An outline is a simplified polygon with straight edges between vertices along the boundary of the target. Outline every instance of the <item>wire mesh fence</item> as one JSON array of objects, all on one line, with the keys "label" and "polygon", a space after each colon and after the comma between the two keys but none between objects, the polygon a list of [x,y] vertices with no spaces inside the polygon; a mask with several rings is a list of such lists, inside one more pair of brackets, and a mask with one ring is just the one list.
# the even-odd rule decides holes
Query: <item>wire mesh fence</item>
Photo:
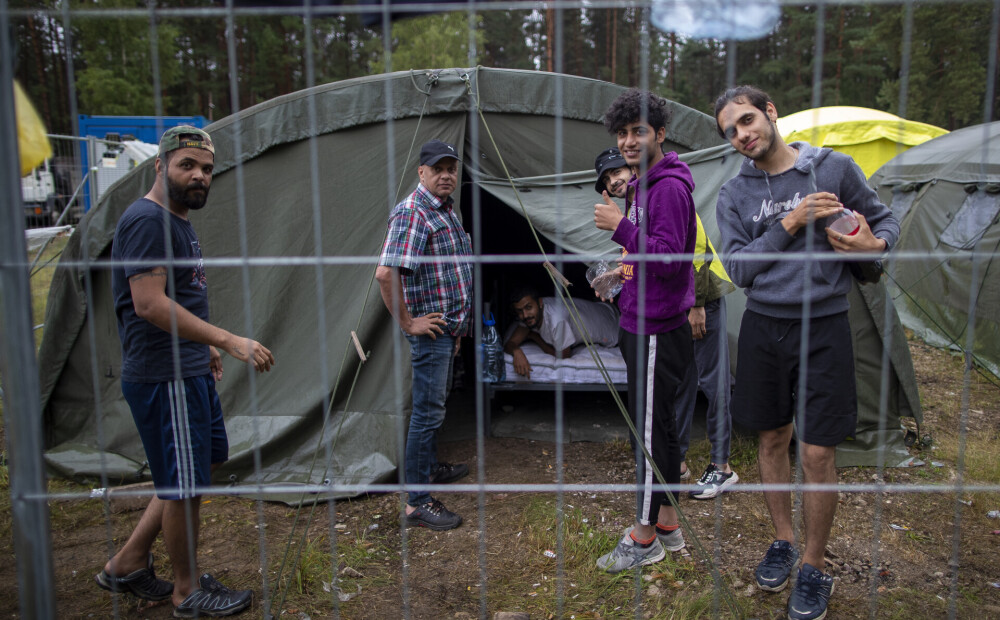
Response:
[{"label": "wire mesh fence", "polygon": [[[99,591],[95,584],[156,598],[113,575],[156,567],[186,593],[192,567],[213,572],[234,591],[250,590],[252,615],[314,617],[489,617],[504,611],[548,617],[762,617],[785,613],[788,597],[770,594],[754,571],[775,538],[797,539],[799,552],[837,580],[830,610],[843,617],[987,617],[1000,608],[990,508],[1000,508],[996,459],[997,319],[994,308],[998,202],[991,146],[1000,3],[850,3],[760,2],[735,7],[726,2],[371,4],[42,5],[0,3],[0,113],[15,126],[11,80],[29,73],[12,50],[63,42],[41,83],[54,128],[72,135],[79,101],[98,106],[104,83],[136,114],[216,114],[210,201],[189,214],[203,253],[151,263],[112,257],[115,226],[127,207],[169,178],[117,136],[82,139],[57,132],[48,168],[59,207],[30,223],[72,222],[87,211],[62,253],[37,357],[28,302],[38,261],[24,247],[25,214],[7,208],[3,225],[3,379],[13,541],[19,597],[9,610],[24,617],[167,617],[182,601],[151,608]],[[628,380],[648,356],[633,352],[611,369],[585,316],[592,293],[584,272],[625,244],[593,227],[598,202],[592,159],[617,141],[601,124],[624,88],[577,76],[597,77],[669,95],[665,148],[679,154],[695,179],[692,201],[721,260],[735,273],[783,262],[794,266],[785,288],[809,292],[824,285],[808,276],[844,259],[810,242],[793,256],[776,246],[738,256],[721,237],[715,207],[723,184],[738,173],[743,159],[717,134],[713,97],[768,61],[775,75],[799,73],[783,97],[818,107],[862,98],[931,119],[933,60],[966,77],[974,105],[948,111],[959,141],[924,160],[915,149],[869,180],[903,227],[880,283],[837,292],[837,303],[849,303],[859,425],[836,453],[839,475],[817,484],[813,443],[784,440],[794,453],[785,483],[759,461],[757,432],[733,432],[729,454],[717,452],[727,399],[700,404],[688,456],[677,444],[667,465],[626,441],[647,431],[630,416],[628,401],[656,388]],[[151,484],[150,460],[125,397],[113,274],[162,268],[166,274],[202,273],[211,284],[211,324],[269,347],[276,361],[268,373],[255,373],[238,346],[226,346],[219,392],[228,432],[228,462],[195,489],[198,502],[167,502],[173,482]],[[455,358],[446,351],[427,364],[387,308],[404,293],[379,273],[391,210],[416,188],[422,145],[435,137],[458,148],[454,211],[472,246],[469,256],[412,259],[407,270],[468,268],[471,282]],[[531,326],[532,316],[517,302],[540,297],[550,321],[559,313],[584,347],[556,352],[552,379],[539,381],[545,363],[530,359],[532,382],[520,377],[517,354],[495,369],[482,343],[489,327]],[[665,492],[687,545],[648,568],[611,574],[595,565],[637,524],[636,489]],[[436,449],[443,465],[427,483],[407,482],[411,436],[410,415],[426,372],[448,375],[449,393]],[[808,375],[810,343],[822,336],[824,309],[806,303],[787,327],[805,361],[788,393],[805,394],[837,368]],[[640,301],[659,274],[712,257],[695,246],[669,252],[631,251]],[[805,37],[810,60],[782,69],[766,43],[736,42],[755,22]],[[930,59],[913,48],[936,46],[924,25],[958,15],[982,49],[970,57],[957,45]],[[461,527],[429,531],[409,526],[407,501],[432,494],[464,518]],[[742,343],[743,291],[728,293],[716,353]],[[702,503],[701,467],[728,460],[740,482]],[[6,203],[19,206],[16,138],[8,131],[1,145]],[[874,43],[857,24],[896,44],[880,50],[889,78],[867,75],[858,50]],[[426,47],[447,50],[455,68],[408,70]],[[817,500],[836,511],[829,540],[813,538]],[[586,361],[592,376],[577,384],[559,358]],[[906,336],[902,324],[930,343],[959,352],[957,362]],[[716,392],[731,394],[727,367],[713,376]],[[161,527],[186,545],[152,544]],[[124,82],[106,68],[120,63],[133,69]],[[812,405],[799,397],[793,404],[800,423]],[[684,20],[703,37],[669,31]],[[637,486],[634,460],[650,465]],[[636,192],[650,191],[642,163]],[[401,12],[426,13],[438,21],[415,21]],[[732,408],[749,407],[737,385]],[[825,239],[814,223],[805,226],[809,239]],[[182,330],[178,312],[167,323]]]}]

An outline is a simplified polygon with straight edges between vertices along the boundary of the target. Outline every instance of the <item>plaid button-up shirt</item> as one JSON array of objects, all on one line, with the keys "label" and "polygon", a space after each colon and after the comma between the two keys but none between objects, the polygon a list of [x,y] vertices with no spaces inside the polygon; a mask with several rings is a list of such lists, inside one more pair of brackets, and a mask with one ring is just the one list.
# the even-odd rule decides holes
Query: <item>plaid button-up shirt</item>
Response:
[{"label": "plaid button-up shirt", "polygon": [[[469,331],[472,297],[472,267],[470,262],[456,261],[452,257],[471,256],[471,243],[452,207],[453,202],[450,197],[444,201],[430,193],[422,184],[418,184],[417,189],[391,212],[388,225],[389,230],[379,261],[379,265],[400,268],[404,301],[411,316],[416,317],[433,312],[441,312],[447,324],[447,332],[454,336],[465,336]],[[440,257],[445,260],[433,260]]]}]

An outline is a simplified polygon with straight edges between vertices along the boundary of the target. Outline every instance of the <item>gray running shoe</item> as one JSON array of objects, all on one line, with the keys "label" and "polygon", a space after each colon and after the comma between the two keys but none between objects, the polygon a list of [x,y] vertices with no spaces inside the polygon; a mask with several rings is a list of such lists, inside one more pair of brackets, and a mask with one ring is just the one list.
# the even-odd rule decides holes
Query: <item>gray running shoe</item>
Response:
[{"label": "gray running shoe", "polygon": [[612,574],[655,563],[661,561],[666,555],[658,536],[649,547],[643,547],[634,542],[630,534],[634,528],[630,526],[613,551],[600,557],[597,561],[598,568]]},{"label": "gray running shoe", "polygon": [[666,551],[674,552],[682,550],[686,546],[684,538],[680,527],[669,533],[665,534],[657,530],[657,538]]},{"label": "gray running shoe", "polygon": [[735,471],[728,474],[724,473],[713,463],[708,466],[703,474],[696,483],[697,488],[690,492],[690,497],[694,499],[710,499],[715,497],[721,493],[728,487],[738,482],[739,478]]},{"label": "gray running shoe", "polygon": [[825,574],[809,564],[804,563],[799,570],[797,581],[790,596],[788,606],[788,615],[791,620],[820,620],[826,616],[829,597],[833,594],[834,586],[834,581],[832,576]]},{"label": "gray running shoe", "polygon": [[799,556],[797,551],[790,542],[782,540],[775,540],[769,548],[765,557],[758,566],[755,572],[756,583],[760,589],[773,592],[779,592],[786,587],[791,571],[798,561]]},{"label": "gray running shoe", "polygon": [[234,591],[221,584],[212,575],[205,573],[199,579],[200,588],[190,593],[174,610],[173,615],[177,618],[218,617],[233,615],[244,611],[251,605],[253,596],[252,590],[246,590]]}]

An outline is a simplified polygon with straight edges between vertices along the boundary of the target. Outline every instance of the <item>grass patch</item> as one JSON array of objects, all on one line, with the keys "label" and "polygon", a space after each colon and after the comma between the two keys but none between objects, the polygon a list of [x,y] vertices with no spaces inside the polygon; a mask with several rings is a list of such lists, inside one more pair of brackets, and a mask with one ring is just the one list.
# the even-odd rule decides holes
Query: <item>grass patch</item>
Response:
[{"label": "grass patch", "polygon": [[[997,440],[993,437],[985,437],[980,434],[974,434],[970,433],[966,438],[964,450],[965,482],[996,483],[1000,478],[1000,461],[997,457]],[[939,435],[936,443],[937,449],[933,457],[957,464],[959,453],[959,437],[949,435]]]},{"label": "grass patch", "polygon": [[597,568],[595,559],[614,548],[622,534],[615,524],[631,520],[631,515],[613,513],[602,515],[587,514],[578,508],[566,508],[563,514],[562,574],[557,559],[544,555],[547,550],[556,551],[558,544],[556,504],[552,498],[534,497],[524,509],[522,522],[518,526],[525,551],[524,571],[531,579],[507,584],[490,584],[490,609],[523,609],[534,614],[541,610],[543,617],[603,618],[632,616],[637,604],[644,610],[644,618],[700,618],[712,615],[714,602],[711,579],[703,568],[686,555],[669,552],[664,560],[641,570],[610,575]]},{"label": "grass patch", "polygon": [[[34,274],[30,277],[30,285],[32,301],[32,308],[33,326],[40,325],[44,322],[47,301],[49,292],[59,258],[68,242],[69,236],[61,236],[53,239],[43,253],[36,266]],[[40,345],[44,327],[34,331],[36,348]],[[36,252],[29,252],[29,264],[34,260]]]},{"label": "grass patch", "polygon": [[[314,606],[310,614],[328,614],[331,602],[337,600],[338,605],[350,605],[350,602],[341,602],[337,595],[371,591],[392,584],[395,576],[383,568],[388,562],[398,562],[398,554],[390,551],[385,532],[381,531],[380,516],[374,515],[372,519],[359,521],[351,526],[351,531],[336,533],[336,559],[331,557],[331,541],[328,533],[310,534],[301,545],[296,541],[289,551],[281,586],[276,588],[275,597],[285,594],[283,609],[303,611]],[[272,574],[276,574],[282,559],[280,555],[272,559]]]},{"label": "grass patch", "polygon": [[12,541],[12,517],[10,493],[9,469],[5,461],[0,467],[0,548],[6,547],[7,541]]},{"label": "grass patch", "polygon": [[[899,587],[882,594],[879,599],[878,612],[878,617],[893,620],[911,620],[915,618],[943,618],[948,616],[949,601],[947,596],[939,594],[934,594],[923,589],[904,587]],[[979,617],[988,617],[989,613],[984,613],[980,606],[981,600],[974,594],[960,590],[956,599],[957,616],[970,618]]]}]

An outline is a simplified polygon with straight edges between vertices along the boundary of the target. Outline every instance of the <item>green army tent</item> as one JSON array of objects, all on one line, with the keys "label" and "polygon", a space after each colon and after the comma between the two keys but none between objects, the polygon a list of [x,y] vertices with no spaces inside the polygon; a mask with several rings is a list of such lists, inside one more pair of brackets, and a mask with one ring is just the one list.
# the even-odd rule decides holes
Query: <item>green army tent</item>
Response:
[{"label": "green army tent", "polygon": [[825,146],[852,156],[868,178],[882,165],[900,153],[914,146],[947,133],[945,129],[928,124],[907,120],[887,112],[855,106],[828,106],[801,111],[779,118],[777,124],[779,131],[786,142],[803,141],[819,146]]},{"label": "green army tent", "polygon": [[[420,143],[438,137],[461,147],[463,181],[460,202],[479,254],[502,254],[523,241],[515,228],[525,224],[504,172],[513,175],[528,214],[553,250],[596,255],[611,251],[610,239],[592,229],[593,156],[611,142],[599,119],[622,88],[605,82],[547,73],[478,68],[380,75],[320,86],[266,102],[209,126],[217,147],[216,172],[208,205],[190,216],[204,248],[213,322],[238,334],[251,334],[274,351],[278,363],[269,375],[255,376],[229,358],[220,388],[231,444],[231,459],[219,473],[248,492],[295,501],[291,494],[277,495],[256,485],[296,485],[328,481],[343,486],[393,480],[400,457],[409,400],[408,354],[371,281],[389,209],[416,185],[416,158]],[[120,355],[106,263],[117,218],[153,182],[151,160],[114,185],[83,221],[67,246],[52,285],[40,358],[48,466],[62,475],[93,479],[105,474],[110,485],[144,478],[143,452],[119,386]],[[713,235],[715,192],[734,173],[739,159],[719,140],[711,117],[674,103],[667,147],[692,157],[700,212]],[[901,339],[893,344],[893,367],[888,429],[898,434],[899,415],[919,415],[909,360],[896,355]],[[487,292],[503,274],[503,266],[485,259],[480,301],[497,300]],[[865,419],[878,419],[878,379],[874,393],[861,395]],[[869,329],[874,357],[876,365],[881,361],[879,330]],[[351,341],[352,330],[369,356],[363,365]],[[564,253],[560,266],[579,262]],[[883,312],[867,311],[879,325]]]},{"label": "green army tent", "polygon": [[872,177],[871,182],[901,220],[901,234],[889,272],[894,279],[892,292],[903,323],[931,344],[960,351],[967,351],[971,327],[972,342],[971,353],[979,365],[1000,377],[1000,280],[997,276],[997,252],[1000,240],[1000,121],[961,129],[913,148],[888,162]]}]

